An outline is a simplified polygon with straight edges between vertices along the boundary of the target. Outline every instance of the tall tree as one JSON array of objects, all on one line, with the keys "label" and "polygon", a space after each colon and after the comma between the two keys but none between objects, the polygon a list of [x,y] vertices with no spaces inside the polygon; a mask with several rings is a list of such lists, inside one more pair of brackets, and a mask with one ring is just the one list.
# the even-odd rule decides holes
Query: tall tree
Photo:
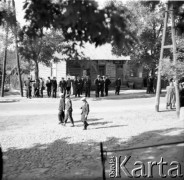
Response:
[{"label": "tall tree", "polygon": [[[62,30],[65,41],[80,42],[80,46],[85,42],[95,43],[96,47],[97,46],[107,43],[112,43],[119,47],[123,46],[125,43],[129,44],[133,39],[132,33],[127,30],[128,20],[130,19],[127,8],[123,7],[120,11],[112,2],[103,9],[98,9],[98,3],[93,0],[64,0],[60,1],[58,0],[54,1],[48,0],[31,0],[26,2],[24,6],[25,12],[26,13],[25,18],[30,24],[24,27],[24,32],[33,37],[40,36],[44,35],[43,28],[51,28],[58,29]],[[119,14],[121,10],[121,15]]]},{"label": "tall tree", "polygon": [[115,45],[112,52],[118,55],[130,55],[131,59],[130,64],[133,65],[138,66],[136,65],[141,65],[150,72],[154,72],[157,66],[159,59],[160,46],[162,33],[163,25],[163,5],[161,4],[156,4],[154,5],[158,7],[154,9],[153,10],[153,6],[144,6],[141,2],[137,1],[131,1],[126,3],[126,5],[128,9],[132,12],[131,17],[131,24],[129,28],[129,30],[133,33],[137,35],[138,42],[134,42],[132,46],[133,47],[128,49],[122,48],[117,48]]},{"label": "tall tree", "polygon": [[50,66],[51,65],[51,61],[58,62],[60,59],[56,56],[56,52],[62,52],[63,48],[63,36],[59,33],[54,32],[56,31],[51,31],[46,33],[45,34],[45,35],[41,37],[32,38],[28,36],[22,32],[19,33],[20,43],[19,52],[22,58],[27,61],[34,66],[33,68],[35,71],[35,79],[38,79],[39,77],[39,63],[42,63],[46,65],[46,66]]}]

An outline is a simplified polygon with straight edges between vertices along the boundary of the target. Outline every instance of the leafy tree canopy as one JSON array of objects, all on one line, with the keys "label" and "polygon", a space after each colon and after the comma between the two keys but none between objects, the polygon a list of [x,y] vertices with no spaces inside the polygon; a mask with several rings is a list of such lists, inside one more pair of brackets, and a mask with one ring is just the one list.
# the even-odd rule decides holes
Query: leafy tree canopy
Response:
[{"label": "leafy tree canopy", "polygon": [[66,41],[81,42],[80,46],[85,42],[95,43],[96,47],[97,46],[107,43],[112,43],[118,47],[122,46],[127,43],[129,47],[133,40],[134,42],[133,35],[128,31],[127,27],[130,17],[129,11],[124,7],[121,8],[121,10],[116,7],[113,2],[109,3],[105,8],[99,10],[97,2],[90,0],[58,0],[54,1],[50,0],[32,0],[26,2],[24,6],[25,12],[26,13],[25,18],[30,24],[28,26],[24,26],[23,31],[30,36],[34,37],[43,35],[43,28],[51,28],[58,29],[62,30],[64,37]]}]

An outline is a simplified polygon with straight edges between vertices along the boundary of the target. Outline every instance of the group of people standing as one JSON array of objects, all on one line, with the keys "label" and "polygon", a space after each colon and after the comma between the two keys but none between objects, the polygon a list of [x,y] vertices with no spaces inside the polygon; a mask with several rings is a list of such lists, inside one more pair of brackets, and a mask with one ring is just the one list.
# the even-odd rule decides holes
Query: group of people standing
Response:
[{"label": "group of people standing", "polygon": [[108,96],[109,85],[111,84],[110,78],[109,80],[108,76],[104,76],[100,77],[100,75],[97,75],[97,77],[94,82],[95,86],[95,93],[96,97],[99,97],[101,94],[101,97],[104,97],[104,90],[105,92],[105,96]]},{"label": "group of people standing", "polygon": [[[175,108],[176,98],[175,88],[174,83],[175,83],[174,79],[170,79],[169,84],[166,88],[166,108],[167,110],[169,106],[171,108],[169,109]],[[180,103],[180,107],[184,107],[184,82],[180,82],[182,83],[179,83],[179,91]]]},{"label": "group of people standing", "polygon": [[79,78],[81,77],[77,76],[77,79],[75,76],[74,80],[72,80],[69,78],[65,81],[63,77],[59,83],[59,86],[60,92],[64,94],[64,96],[67,94],[71,94],[71,86],[73,89],[73,95],[75,95],[75,97],[80,97],[83,93],[84,91],[85,93],[85,97],[90,97],[91,84],[91,80],[90,80],[89,76]]},{"label": "group of people standing", "polygon": [[[70,96],[68,93],[65,97],[64,93],[60,93],[60,97],[59,110],[58,114],[59,124],[63,124],[61,125],[65,126],[68,120],[69,119],[72,125],[73,128],[74,126],[74,122],[72,114],[73,111],[72,102],[70,98]],[[80,100],[82,100],[83,104],[81,107],[82,110],[81,115],[81,121],[83,122],[84,128],[83,130],[87,130],[87,126],[90,125],[87,123],[87,119],[89,112],[89,105],[85,97],[84,97]]]},{"label": "group of people standing", "polygon": [[[94,82],[95,86],[95,93],[96,97],[100,97],[99,96],[103,97],[105,96],[103,95],[108,96],[109,87],[111,83],[111,82],[108,76],[101,76],[100,78],[100,75],[97,75],[97,77]],[[115,94],[118,95],[119,95],[120,91],[121,83],[121,79],[118,77],[115,82]]]},{"label": "group of people standing", "polygon": [[146,85],[147,83],[147,94],[152,94],[156,93],[156,87],[157,81],[156,77],[153,76],[149,76],[147,79]]},{"label": "group of people standing", "polygon": [[[31,80],[29,76],[28,80],[25,83],[27,95],[28,98],[35,97],[43,97],[43,90],[45,90],[46,88],[48,98],[49,97],[56,98],[57,96],[57,91],[64,94],[64,96],[67,94],[72,94],[72,89],[73,91],[73,95],[76,97],[80,97],[84,92],[85,97],[90,97],[91,95],[91,88],[92,84],[91,80],[88,76],[82,77],[78,76],[73,79],[67,78],[66,80],[62,77],[58,84],[57,81],[55,77],[51,79],[49,76],[45,83],[45,85],[43,79],[41,78],[38,80]],[[94,81],[95,89],[95,96],[97,97],[101,97],[108,96],[109,88],[110,84],[111,86],[111,81],[108,76],[103,76],[97,75],[97,77]],[[117,78],[115,82],[115,94],[119,96],[121,84],[121,79]],[[32,95],[32,89],[34,90]]]},{"label": "group of people standing", "polygon": [[27,98],[36,97],[43,97],[43,90],[45,89],[44,82],[42,78],[34,80],[30,80],[32,79],[29,77],[28,78],[24,83],[24,84],[26,88],[26,96]]}]

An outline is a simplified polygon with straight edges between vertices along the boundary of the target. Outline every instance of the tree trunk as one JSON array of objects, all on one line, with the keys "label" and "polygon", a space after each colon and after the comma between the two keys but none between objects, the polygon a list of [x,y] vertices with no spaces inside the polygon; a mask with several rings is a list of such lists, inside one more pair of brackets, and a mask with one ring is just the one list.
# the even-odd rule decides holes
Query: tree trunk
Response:
[{"label": "tree trunk", "polygon": [[[21,96],[23,97],[23,92],[22,83],[20,71],[20,65],[18,52],[18,48],[17,33],[17,25],[15,24],[14,28],[13,26],[14,30],[15,42],[16,58],[17,64],[17,69],[19,81],[20,91]],[[15,22],[16,20],[16,15],[15,2],[16,1],[12,0],[13,9],[15,18]]]},{"label": "tree trunk", "polygon": [[35,61],[35,80],[39,80],[39,68],[38,63],[39,62]]},{"label": "tree trunk", "polygon": [[[6,72],[6,68],[7,54],[8,39],[9,25],[7,21],[6,24],[6,29],[5,30],[6,32],[4,44],[4,52],[3,67],[2,77],[1,86],[1,97],[4,97],[4,88],[5,80]],[[8,3],[8,13],[9,11],[10,3]]]}]

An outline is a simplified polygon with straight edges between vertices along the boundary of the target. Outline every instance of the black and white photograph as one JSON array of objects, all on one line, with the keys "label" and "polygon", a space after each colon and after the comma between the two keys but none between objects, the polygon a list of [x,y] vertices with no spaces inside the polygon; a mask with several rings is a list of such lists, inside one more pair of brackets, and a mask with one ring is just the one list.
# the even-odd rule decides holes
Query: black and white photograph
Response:
[{"label": "black and white photograph", "polygon": [[184,180],[184,1],[168,0],[20,0],[0,0],[0,180],[108,180],[112,179],[123,180],[136,179],[145,180],[149,179],[156,180],[168,179]]}]

